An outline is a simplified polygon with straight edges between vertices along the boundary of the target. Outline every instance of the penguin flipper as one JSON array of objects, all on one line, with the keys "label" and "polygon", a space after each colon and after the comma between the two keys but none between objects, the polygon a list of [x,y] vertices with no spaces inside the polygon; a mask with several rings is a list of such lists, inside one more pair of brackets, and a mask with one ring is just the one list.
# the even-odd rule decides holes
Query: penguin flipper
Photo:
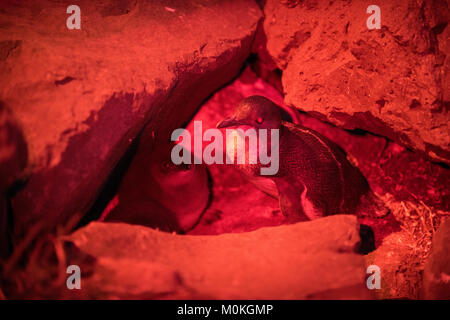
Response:
[{"label": "penguin flipper", "polygon": [[289,222],[293,222],[304,221],[309,220],[305,214],[301,201],[301,195],[303,191],[304,187],[302,184],[291,183],[281,178],[279,178],[274,180],[278,190],[280,209]]}]

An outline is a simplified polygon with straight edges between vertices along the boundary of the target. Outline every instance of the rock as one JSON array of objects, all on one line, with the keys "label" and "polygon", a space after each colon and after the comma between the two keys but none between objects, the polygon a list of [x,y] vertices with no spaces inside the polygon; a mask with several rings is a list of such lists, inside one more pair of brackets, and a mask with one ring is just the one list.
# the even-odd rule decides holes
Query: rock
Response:
[{"label": "rock", "polygon": [[424,270],[424,299],[439,299],[450,300],[450,219],[446,219],[441,225],[434,236],[432,243],[432,249]]},{"label": "rock", "polygon": [[12,200],[17,238],[39,222],[49,228],[56,223],[62,223],[75,213],[85,213],[94,200],[106,178],[132,141],[146,125],[143,137],[154,137],[161,140],[167,139],[169,132],[186,122],[201,102],[213,91],[236,75],[250,51],[252,40],[262,12],[252,0],[231,2],[211,1],[205,4],[188,1],[170,7],[163,1],[122,1],[119,7],[115,1],[80,1],[76,3],[81,9],[81,30],[66,29],[67,5],[52,1],[28,1],[17,4],[2,4],[0,34],[0,101],[12,110],[22,127],[29,150],[28,183]]},{"label": "rock", "polygon": [[212,236],[183,236],[161,232],[144,227],[121,224],[94,222],[63,239],[73,242],[80,252],[95,258],[96,264],[89,277],[83,278],[81,294],[88,298],[130,298],[203,299],[307,299],[324,298],[328,299],[359,298],[366,299],[372,297],[365,284],[365,273],[364,258],[354,252],[359,240],[357,220],[354,216],[338,215],[309,222],[270,228],[263,228],[253,232]]},{"label": "rock", "polygon": [[421,251],[417,249],[417,243],[412,235],[403,230],[401,231],[392,233],[385,238],[380,246],[374,251],[365,256],[367,265],[377,265],[380,269],[381,288],[373,291],[378,299],[418,299],[421,287],[421,273],[423,268],[418,257]]},{"label": "rock", "polygon": [[449,101],[449,71],[450,59],[449,50],[448,3],[444,0],[418,2],[411,0],[404,0],[400,2],[380,1],[376,3],[381,8],[381,30],[367,30],[366,21],[370,15],[366,13],[368,3],[361,2],[315,1],[311,0],[289,2],[289,5],[277,0],[268,0],[264,7],[265,18],[264,29],[267,39],[267,50],[283,72],[282,81],[286,104],[295,106],[317,117],[347,129],[360,128],[388,138],[423,153],[431,159],[439,162],[450,163],[450,146],[448,113]]}]

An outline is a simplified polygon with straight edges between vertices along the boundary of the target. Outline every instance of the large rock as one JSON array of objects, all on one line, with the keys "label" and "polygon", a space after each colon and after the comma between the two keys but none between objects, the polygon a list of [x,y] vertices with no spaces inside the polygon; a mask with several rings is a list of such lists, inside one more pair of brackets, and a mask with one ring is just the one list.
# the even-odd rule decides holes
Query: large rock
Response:
[{"label": "large rock", "polygon": [[424,298],[429,299],[441,299],[450,300],[450,219],[446,219],[441,225],[434,236],[432,243],[432,249],[424,270]]},{"label": "large rock", "polygon": [[362,1],[290,1],[268,0],[264,7],[265,18],[264,29],[267,39],[267,50],[283,72],[282,82],[286,103],[308,112],[317,117],[348,129],[360,128],[387,137],[408,147],[422,152],[435,161],[450,163],[450,147],[448,110],[450,98],[449,66],[450,58],[448,17],[449,9],[446,0],[424,1],[404,0],[395,2],[382,0],[375,3],[381,8],[381,30],[367,30],[366,21],[370,15],[365,12],[369,3]]},{"label": "large rock", "polygon": [[380,273],[381,289],[373,291],[378,299],[418,299],[422,282],[421,273],[424,265],[420,263],[419,255],[423,252],[417,249],[417,243],[412,235],[407,232],[403,231],[393,232],[383,239],[382,244],[374,251],[365,256],[367,265],[377,265],[380,269]]},{"label": "large rock", "polygon": [[24,189],[12,200],[17,238],[32,225],[43,223],[50,226],[57,222],[62,222],[75,213],[84,213],[91,205],[103,182],[137,134],[148,124],[144,136],[164,140],[172,130],[186,122],[200,103],[213,91],[236,75],[249,53],[255,30],[261,15],[260,8],[252,1],[210,1],[204,4],[194,0],[174,3],[170,8],[165,1],[120,1],[103,1],[99,3],[85,0],[76,2],[81,9],[81,30],[66,29],[67,4],[51,1],[31,1],[1,5],[0,16],[0,100],[11,109],[23,128],[29,152],[28,181]]},{"label": "large rock", "polygon": [[325,218],[310,222],[261,229],[246,233],[224,234],[216,236],[183,236],[156,231],[145,227],[94,222],[64,239],[73,242],[82,253],[96,258],[94,267],[80,265],[82,273],[84,268],[89,268],[89,275],[82,278],[82,290],[75,294],[87,298],[120,298],[249,299],[306,299],[371,298],[371,292],[366,288],[364,258],[353,251],[359,242],[358,224],[354,216],[339,215]]}]

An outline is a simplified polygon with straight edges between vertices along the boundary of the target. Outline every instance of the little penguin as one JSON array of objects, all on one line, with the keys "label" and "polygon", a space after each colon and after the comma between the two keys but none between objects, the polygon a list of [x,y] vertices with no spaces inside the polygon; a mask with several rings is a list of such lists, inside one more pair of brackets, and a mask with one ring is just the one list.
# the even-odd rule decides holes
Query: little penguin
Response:
[{"label": "little penguin", "polygon": [[119,204],[103,220],[107,222],[125,222],[131,224],[138,224],[168,232],[185,233],[194,228],[209,205],[211,198],[211,179],[206,165],[188,165],[184,164],[176,165],[171,160],[170,153],[173,143],[169,143],[165,145],[159,145],[151,149],[140,148],[122,181],[118,193]]},{"label": "little penguin", "polygon": [[385,214],[386,209],[372,192],[367,181],[360,171],[349,162],[344,151],[338,146],[314,130],[281,120],[281,108],[269,99],[262,96],[250,96],[243,100],[237,107],[232,118],[226,119],[217,124],[217,128],[240,128],[244,130],[249,128],[270,130],[279,129],[279,168],[277,173],[271,176],[261,176],[260,172],[261,164],[238,164],[234,165],[252,182],[260,185],[258,187],[273,196],[278,197],[281,211],[291,222],[312,219],[334,214],[356,214],[366,210],[365,215],[370,215],[374,214],[373,210],[380,211]]}]

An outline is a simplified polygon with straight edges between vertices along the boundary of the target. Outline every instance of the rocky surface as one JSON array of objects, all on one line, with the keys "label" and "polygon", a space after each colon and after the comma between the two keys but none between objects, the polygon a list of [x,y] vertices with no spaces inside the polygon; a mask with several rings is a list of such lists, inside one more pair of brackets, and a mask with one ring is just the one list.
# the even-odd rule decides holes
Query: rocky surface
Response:
[{"label": "rocky surface", "polygon": [[216,236],[183,236],[161,232],[144,227],[119,224],[93,223],[64,239],[73,242],[80,252],[95,258],[94,266],[89,267],[89,275],[82,280],[82,290],[77,294],[91,298],[167,298],[260,299],[371,298],[370,294],[365,285],[365,270],[363,257],[354,253],[355,246],[359,243],[358,225],[354,216],[333,216],[311,222],[273,228],[265,228],[244,234],[227,234]]},{"label": "rocky surface", "polygon": [[450,299],[450,219],[446,219],[441,225],[434,236],[432,244],[432,250],[424,270],[424,298],[429,299]]},{"label": "rocky surface", "polygon": [[[449,53],[448,2],[443,0],[417,2],[413,0],[376,2],[381,10],[381,29],[367,30],[366,21],[369,16],[366,12],[368,4],[360,1],[289,1],[267,0],[264,5],[265,20],[263,26],[267,43],[266,47],[268,53],[282,72],[282,83],[286,104],[292,105],[317,117],[348,129],[360,128],[388,138],[425,154],[430,158],[439,162],[450,163],[449,108],[449,75],[450,57]],[[266,46],[262,45],[256,50],[264,62],[258,65],[274,70],[264,51]]]},{"label": "rocky surface", "polygon": [[170,131],[180,126],[191,116],[202,100],[221,85],[236,75],[249,52],[261,11],[253,1],[210,1],[206,3],[193,0],[168,5],[163,1],[121,1],[119,6],[115,1],[80,1],[76,4],[81,8],[81,30],[67,30],[66,25],[66,4],[52,1],[2,3],[0,13],[0,101],[12,111],[23,129],[29,155],[26,186],[12,199],[17,237],[37,223],[52,226],[56,221],[61,222],[75,213],[84,213],[89,207],[109,173],[132,141],[147,123],[146,136],[148,141],[154,138],[164,140]]},{"label": "rocky surface", "polygon": [[423,264],[417,256],[417,245],[413,235],[403,231],[399,231],[390,234],[384,239],[382,244],[376,250],[365,257],[367,265],[375,265],[379,266],[381,274],[381,289],[375,291],[377,299],[418,299],[421,286],[421,274],[423,270]]}]

